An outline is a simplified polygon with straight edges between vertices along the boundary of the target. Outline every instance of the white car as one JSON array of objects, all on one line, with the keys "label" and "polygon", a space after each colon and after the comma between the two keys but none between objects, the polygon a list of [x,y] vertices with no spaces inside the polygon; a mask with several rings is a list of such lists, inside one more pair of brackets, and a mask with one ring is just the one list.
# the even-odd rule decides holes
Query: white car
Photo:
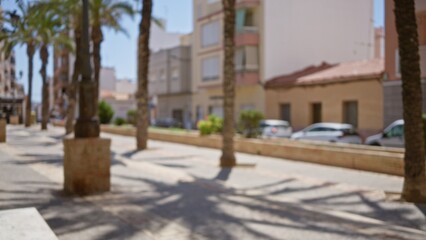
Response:
[{"label": "white car", "polygon": [[335,123],[317,123],[307,127],[301,131],[292,134],[291,139],[300,140],[324,141],[331,142],[336,142],[356,144],[362,144],[362,139],[358,134],[353,126],[349,124]]},{"label": "white car", "polygon": [[404,128],[404,120],[397,120],[391,124],[386,128],[385,128],[383,132],[369,137],[366,139],[365,144],[375,146],[396,147],[405,147]]},{"label": "white car", "polygon": [[262,138],[288,138],[290,137],[292,133],[292,129],[288,121],[281,120],[267,119],[269,120],[265,120],[261,121],[260,125],[261,135]]}]

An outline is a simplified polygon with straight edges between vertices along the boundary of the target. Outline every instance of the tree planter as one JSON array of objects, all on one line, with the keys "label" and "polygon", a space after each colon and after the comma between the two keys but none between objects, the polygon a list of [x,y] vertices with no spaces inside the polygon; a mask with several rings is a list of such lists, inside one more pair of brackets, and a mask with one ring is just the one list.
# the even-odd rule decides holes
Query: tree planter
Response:
[{"label": "tree planter", "polygon": [[2,143],[6,142],[6,120],[2,118],[0,118],[0,143]]},{"label": "tree planter", "polygon": [[110,191],[110,151],[111,139],[94,138],[71,138],[69,139],[64,139],[64,191],[69,194],[84,195],[88,195]]},{"label": "tree planter", "polygon": [[11,125],[19,125],[19,116],[10,116],[9,120]]}]

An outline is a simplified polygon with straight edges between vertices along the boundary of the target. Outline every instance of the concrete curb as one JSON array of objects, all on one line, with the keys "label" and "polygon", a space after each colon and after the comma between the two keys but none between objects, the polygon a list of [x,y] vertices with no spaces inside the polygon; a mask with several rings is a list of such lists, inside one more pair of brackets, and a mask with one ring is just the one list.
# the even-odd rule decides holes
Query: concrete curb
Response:
[{"label": "concrete curb", "polygon": [[[238,152],[286,159],[339,167],[373,172],[399,176],[404,176],[404,164],[403,160],[404,154],[404,149],[376,147],[357,145],[314,142],[306,142],[296,141],[285,139],[279,140],[248,139],[235,137],[235,150]],[[221,149],[222,141],[221,136],[217,135],[207,136],[200,137],[197,133],[179,133],[156,130],[149,130],[149,139],[197,146],[217,149]],[[126,136],[136,136],[136,128],[126,128],[107,125],[101,125],[102,132]],[[63,126],[63,123],[53,123],[57,126]]]}]

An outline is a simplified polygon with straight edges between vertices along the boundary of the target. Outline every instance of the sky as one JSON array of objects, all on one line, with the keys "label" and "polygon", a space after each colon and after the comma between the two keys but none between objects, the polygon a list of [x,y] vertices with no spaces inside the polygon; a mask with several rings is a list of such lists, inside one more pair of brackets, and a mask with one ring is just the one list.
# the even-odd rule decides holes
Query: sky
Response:
[{"label": "sky", "polygon": [[[127,18],[123,19],[122,23],[128,32],[127,36],[104,28],[104,40],[101,51],[102,57],[102,66],[115,67],[117,79],[127,78],[132,80],[136,79],[136,70],[138,24],[140,20],[140,16],[135,16],[134,19]],[[193,27],[192,20],[192,0],[154,0],[153,13],[155,17],[161,18],[166,20],[166,30],[170,32],[184,33],[190,33]],[[16,59],[16,66],[17,72],[22,71],[24,77],[18,81],[23,84],[27,92],[27,60],[25,48],[19,47],[15,49]],[[35,54],[34,62],[33,97],[33,101],[37,102],[41,102],[41,78],[39,73],[40,63],[39,56]],[[374,0],[374,24],[376,28],[384,25],[384,0]],[[14,1],[10,0],[2,1],[2,7],[6,9],[14,8]],[[49,61],[48,73],[51,77],[53,71],[52,57]]]}]

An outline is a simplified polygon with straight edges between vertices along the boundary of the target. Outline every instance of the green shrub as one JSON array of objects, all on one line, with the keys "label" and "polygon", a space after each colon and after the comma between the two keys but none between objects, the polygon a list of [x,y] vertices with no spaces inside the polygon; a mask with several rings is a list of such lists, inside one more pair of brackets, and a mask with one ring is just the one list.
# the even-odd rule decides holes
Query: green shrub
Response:
[{"label": "green shrub", "polygon": [[114,124],[117,126],[121,126],[125,124],[126,124],[126,120],[123,118],[119,117],[114,120]]},{"label": "green shrub", "polygon": [[259,127],[260,123],[264,118],[263,114],[261,112],[254,110],[247,110],[241,112],[239,118],[239,124],[238,124],[240,132],[247,138],[256,138],[260,133],[260,129]]},{"label": "green shrub", "polygon": [[129,110],[127,113],[127,121],[129,124],[136,125],[136,121],[137,111],[132,109],[133,110]]},{"label": "green shrub", "polygon": [[221,132],[222,131],[223,123],[223,119],[213,115],[210,115],[207,120],[203,120],[198,123],[198,126],[197,126],[202,136],[208,135]]},{"label": "green shrub", "polygon": [[114,115],[114,111],[112,107],[107,103],[105,101],[101,101],[98,106],[98,113],[99,119],[101,124],[106,124],[110,123]]}]

